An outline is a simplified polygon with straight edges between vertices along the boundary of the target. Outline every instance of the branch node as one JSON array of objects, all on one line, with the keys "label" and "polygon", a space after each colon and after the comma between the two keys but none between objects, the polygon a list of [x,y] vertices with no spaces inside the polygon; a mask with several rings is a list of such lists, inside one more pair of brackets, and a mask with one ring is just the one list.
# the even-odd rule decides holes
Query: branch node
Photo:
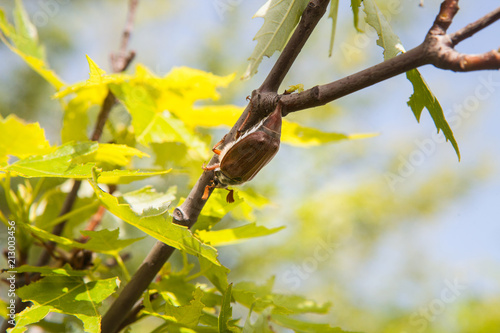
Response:
[{"label": "branch node", "polygon": [[184,225],[185,226],[189,224],[189,219],[187,215],[185,213],[180,206],[174,209],[173,216],[173,222],[180,225]]}]

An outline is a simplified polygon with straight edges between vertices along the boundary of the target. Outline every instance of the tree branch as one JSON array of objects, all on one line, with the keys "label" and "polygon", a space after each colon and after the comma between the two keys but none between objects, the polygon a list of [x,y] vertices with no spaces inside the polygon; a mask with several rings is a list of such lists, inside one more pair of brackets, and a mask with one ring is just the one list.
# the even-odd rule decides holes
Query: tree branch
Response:
[{"label": "tree branch", "polygon": [[[225,144],[231,143],[234,139],[238,130],[246,120],[249,127],[270,113],[281,99],[284,106],[283,116],[291,112],[325,104],[339,98],[412,69],[431,63],[440,68],[436,63],[440,55],[436,50],[444,45],[443,40],[433,39],[431,44],[431,36],[448,37],[445,33],[458,9],[458,0],[448,0],[444,1],[439,14],[424,43],[409,51],[394,58],[337,81],[325,85],[317,86],[298,94],[280,95],[276,93],[285,76],[295,60],[302,47],[326,9],[328,1],[324,0],[312,0],[304,13],[298,26],[277,62],[259,89],[252,92],[251,100],[238,120],[226,136]],[[125,287],[104,316],[102,322],[102,328],[104,332],[114,333],[123,328],[122,322],[157,273],[176,249],[158,241],[148,255],[130,281]],[[183,204],[174,210],[173,222],[190,228],[196,221],[206,201],[201,199],[205,188],[214,177],[213,171],[204,171],[194,186]],[[209,164],[218,163],[218,155],[214,155]],[[483,64],[491,60],[481,59]],[[489,18],[490,24],[496,19]],[[486,26],[480,28],[474,28],[478,31]],[[448,63],[455,60],[447,59]]]},{"label": "tree branch", "polygon": [[462,41],[472,36],[483,29],[500,19],[500,6],[497,9],[489,13],[480,19],[455,32],[455,33],[450,34],[450,38],[454,46],[458,44]]},{"label": "tree branch", "polygon": [[281,84],[292,65],[301,51],[303,47],[319,21],[326,11],[329,1],[330,0],[314,0],[309,2],[294,33],[288,42],[268,75],[258,90],[260,92],[277,92]]},{"label": "tree branch", "polygon": [[[275,65],[259,89],[253,92],[251,101],[228,134],[226,144],[233,140],[238,130],[249,114],[251,109],[257,117],[249,119],[248,123],[254,123],[271,112],[277,102],[276,92],[283,80],[312,31],[325,12],[329,1],[325,0],[312,0],[304,12],[298,26]],[[139,268],[103,317],[101,326],[103,331],[113,333],[122,328],[121,324],[124,319],[143,292],[175,250],[162,242],[158,241]],[[206,202],[202,198],[205,187],[214,177],[213,171],[204,171],[181,206],[175,209],[173,215],[173,222],[190,228],[197,221],[198,217]],[[214,155],[209,163],[217,163],[219,155]],[[295,47],[289,46],[290,42],[294,43]]]},{"label": "tree branch", "polygon": [[332,101],[350,94],[382,81],[400,74],[425,64],[425,54],[423,50],[423,46],[419,46],[405,53],[359,72],[328,84],[316,86],[300,93],[286,95],[282,95],[280,99],[284,106],[283,115],[293,112],[323,105]]},{"label": "tree branch", "polygon": [[446,0],[441,4],[441,8],[423,43],[410,51],[354,74],[328,84],[316,86],[297,94],[281,95],[280,99],[284,106],[283,116],[289,113],[323,105],[337,99],[387,79],[404,73],[408,70],[431,64],[438,68],[460,72],[483,70],[491,70],[500,69],[500,52],[496,50],[477,55],[470,55],[457,52],[454,48],[456,44],[500,19],[500,8],[499,8],[480,19],[453,34],[445,34],[458,10],[458,0]]}]

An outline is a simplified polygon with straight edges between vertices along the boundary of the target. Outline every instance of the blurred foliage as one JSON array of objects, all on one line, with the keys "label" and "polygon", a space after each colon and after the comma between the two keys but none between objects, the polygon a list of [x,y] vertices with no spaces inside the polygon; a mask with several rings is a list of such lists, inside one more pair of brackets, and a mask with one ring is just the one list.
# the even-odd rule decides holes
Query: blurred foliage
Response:
[{"label": "blurred foliage", "polygon": [[[412,246],[415,225],[438,225],[439,216],[474,190],[477,184],[491,176],[482,158],[457,170],[435,164],[413,171],[391,187],[387,174],[401,176],[401,156],[410,156],[416,148],[403,137],[391,147],[373,144],[377,139],[349,141],[366,136],[340,133],[366,131],[363,121],[372,125],[367,114],[373,104],[388,101],[370,93],[346,104],[340,103],[289,117],[295,120],[284,127],[285,142],[311,149],[304,150],[284,146],[275,161],[252,183],[235,192],[236,204],[226,205],[223,191],[214,191],[192,232],[171,224],[169,212],[184,199],[201,172],[200,165],[209,158],[209,148],[223,133],[218,126],[230,126],[238,116],[245,96],[256,87],[272,61],[263,60],[258,74],[249,82],[231,82],[234,73],[242,74],[253,45],[245,22],[250,19],[249,8],[256,11],[261,4],[224,3],[226,10],[217,12],[208,26],[202,14],[197,23],[179,21],[195,12],[191,3],[141,1],[132,43],[141,64],[123,74],[108,74],[96,64],[104,64],[120,33],[126,13],[125,2],[112,0],[67,3],[49,11],[26,1],[28,14],[45,13],[49,19],[46,24],[35,24],[40,35],[31,35],[31,50],[45,46],[45,54],[37,54],[46,67],[34,69],[44,76],[51,68],[68,82],[85,80],[62,87],[53,78],[50,85],[0,44],[0,74],[0,125],[9,125],[0,134],[0,161],[2,166],[0,196],[0,221],[16,220],[19,255],[25,264],[35,264],[43,241],[59,243],[63,254],[48,267],[25,266],[19,270],[42,273],[46,286],[34,284],[19,290],[19,295],[35,302],[21,317],[20,326],[42,320],[36,325],[48,332],[75,332],[94,331],[100,315],[89,310],[101,306],[116,289],[118,281],[126,283],[154,242],[153,237],[138,241],[145,233],[180,249],[147,292],[141,320],[131,325],[131,332],[193,331],[196,325],[207,327],[207,331],[251,331],[342,332],[337,326],[350,331],[381,332],[500,332],[499,294],[495,293],[485,297],[468,289],[448,303],[441,297],[447,283],[431,286],[428,279],[453,280],[455,272],[427,263],[424,253],[425,242]],[[353,26],[352,16],[338,17],[333,62],[312,64],[320,49],[327,56],[329,37],[315,33],[284,83],[309,86],[333,79],[375,57],[369,48],[352,44],[360,35]],[[123,104],[114,109],[102,138],[111,145],[85,143],[104,97],[110,88]],[[85,184],[71,214],[58,216],[72,182],[60,177],[90,179],[91,185]],[[79,271],[61,264],[70,256],[85,250],[96,252],[92,266]],[[351,1],[356,28],[368,35],[360,5],[361,1]],[[83,310],[72,314],[73,300],[80,289],[88,291]],[[103,205],[107,208],[98,231],[84,231]],[[390,17],[410,31],[415,28],[404,13]],[[14,2],[2,3],[6,21],[13,22]],[[61,237],[50,235],[53,226],[69,218]],[[196,46],[186,44],[203,25],[205,33]],[[371,272],[393,274],[385,284],[377,283]],[[111,196],[105,183],[120,183],[119,191]],[[393,8],[390,1],[376,1],[383,13]],[[1,317],[8,315],[2,288]],[[14,48],[27,54],[22,45],[14,43],[2,28]],[[324,143],[346,139],[342,145],[325,147]],[[84,16],[97,22],[95,27],[89,26]],[[395,263],[391,255],[399,256],[403,263]],[[39,176],[42,169],[45,178],[19,178]],[[149,178],[164,171],[167,176]],[[67,297],[56,303],[53,296]],[[76,294],[65,294],[70,287]],[[24,61],[34,66],[33,58]]]}]

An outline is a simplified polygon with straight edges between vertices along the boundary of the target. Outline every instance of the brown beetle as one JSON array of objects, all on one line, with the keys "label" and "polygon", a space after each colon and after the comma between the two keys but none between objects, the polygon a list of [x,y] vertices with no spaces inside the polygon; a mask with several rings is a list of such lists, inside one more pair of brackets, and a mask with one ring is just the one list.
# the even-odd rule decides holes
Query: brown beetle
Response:
[{"label": "brown beetle", "polygon": [[225,137],[212,148],[213,152],[220,156],[220,163],[211,166],[203,167],[204,170],[214,170],[215,178],[210,185],[206,186],[202,199],[207,200],[210,188],[223,188],[229,191],[226,200],[230,203],[234,202],[233,190],[227,189],[227,186],[235,185],[239,185],[251,180],[263,167],[269,163],[279,150],[282,124],[281,103],[278,103],[276,109],[259,123],[238,137],[236,141],[227,145],[221,150],[216,148],[224,142]]}]

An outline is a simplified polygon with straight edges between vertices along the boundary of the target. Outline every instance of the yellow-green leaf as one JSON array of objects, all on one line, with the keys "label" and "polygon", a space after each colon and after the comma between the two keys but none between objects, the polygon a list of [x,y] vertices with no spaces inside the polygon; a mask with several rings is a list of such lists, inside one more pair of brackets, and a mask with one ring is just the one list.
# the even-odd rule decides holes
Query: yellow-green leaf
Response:
[{"label": "yellow-green leaf", "polygon": [[81,277],[55,275],[53,276],[47,276],[40,280],[18,289],[17,292],[18,296],[24,300],[34,303],[16,316],[16,327],[10,332],[24,332],[25,326],[32,323],[37,322],[44,318],[50,312],[56,312],[75,316],[83,322],[85,332],[94,333],[100,333],[101,316],[98,310],[102,302],[114,292],[118,286],[119,281],[117,278],[113,278],[87,282]]},{"label": "yellow-green leaf", "polygon": [[268,0],[258,11],[254,16],[264,18],[264,22],[261,28],[254,37],[254,40],[257,40],[257,44],[249,59],[250,62],[247,69],[242,78],[243,79],[248,79],[254,75],[257,71],[258,67],[264,56],[271,57],[275,52],[283,49],[291,34],[294,30],[304,10],[309,2],[309,0],[292,0],[288,1],[276,0]]},{"label": "yellow-green leaf", "polygon": [[[39,43],[36,28],[29,20],[29,18],[20,0],[16,0],[16,5],[14,10],[15,28],[7,21],[5,13],[0,8],[0,39],[10,50],[18,55],[34,70],[39,74],[57,90],[66,84],[49,68],[45,60],[45,53],[43,48]],[[9,38],[11,42],[6,39]]]},{"label": "yellow-green leaf", "polygon": [[33,155],[46,153],[52,150],[43,130],[38,123],[27,124],[15,115],[11,114],[7,118],[3,119],[0,115],[0,164],[8,161],[8,155],[14,156],[23,159]]},{"label": "yellow-green leaf", "polygon": [[366,14],[366,22],[375,29],[378,35],[377,45],[383,48],[384,60],[387,60],[394,57],[399,53],[405,51],[398,36],[393,32],[391,27],[389,23],[374,1],[372,0],[364,0],[364,11]]},{"label": "yellow-green leaf", "polygon": [[[102,171],[100,174],[99,182],[106,184],[127,184],[136,181],[148,178],[154,176],[163,175],[170,172],[173,169],[161,170],[143,170],[139,169],[137,170],[122,170]],[[91,175],[86,175],[85,179],[91,178]]]},{"label": "yellow-green leaf", "polygon": [[272,234],[277,232],[285,228],[284,226],[276,228],[269,229],[263,226],[258,226],[254,223],[253,223],[235,228],[214,231],[198,230],[197,234],[201,240],[213,246],[218,246],[229,245],[239,243],[250,238],[260,237]]},{"label": "yellow-green leaf", "polygon": [[289,121],[283,120],[281,139],[282,142],[290,145],[306,147],[307,146],[313,146],[344,140],[362,139],[375,136],[378,134],[346,134],[331,132],[323,132],[317,129],[303,126]]},{"label": "yellow-green leaf", "polygon": [[193,108],[188,108],[181,113],[179,113],[179,118],[192,127],[198,126],[203,127],[214,127],[225,126],[230,127],[234,125],[234,124],[242,113],[245,107],[241,107],[233,105],[209,105]]},{"label": "yellow-green leaf", "polygon": [[332,56],[334,41],[336,29],[338,13],[338,10],[339,0],[331,0],[330,3],[330,8],[329,15],[328,17],[332,19],[332,27],[330,43],[329,50],[329,57],[331,57]]},{"label": "yellow-green leaf", "polygon": [[126,145],[118,144],[100,144],[96,152],[94,157],[95,161],[100,162],[104,162],[108,163],[122,166],[127,165],[132,157],[136,156],[141,158],[144,157],[149,157],[149,155],[135,148]]},{"label": "yellow-green leaf", "polygon": [[188,228],[172,223],[171,219],[162,215],[148,216],[146,217],[136,214],[128,204],[120,204],[117,198],[101,190],[98,186],[95,180],[89,180],[97,196],[111,213],[128,223],[136,227],[151,236],[171,246],[195,256],[202,256],[218,266],[220,264],[217,259],[217,251],[211,246],[204,244],[194,237]]},{"label": "yellow-green leaf", "polygon": [[418,122],[419,122],[422,111],[424,107],[428,110],[434,122],[438,133],[441,129],[447,141],[449,140],[454,148],[458,158],[460,161],[460,151],[451,129],[445,118],[443,110],[439,102],[426,83],[417,69],[413,69],[406,73],[408,80],[412,83],[414,91],[407,103],[411,108]]}]

